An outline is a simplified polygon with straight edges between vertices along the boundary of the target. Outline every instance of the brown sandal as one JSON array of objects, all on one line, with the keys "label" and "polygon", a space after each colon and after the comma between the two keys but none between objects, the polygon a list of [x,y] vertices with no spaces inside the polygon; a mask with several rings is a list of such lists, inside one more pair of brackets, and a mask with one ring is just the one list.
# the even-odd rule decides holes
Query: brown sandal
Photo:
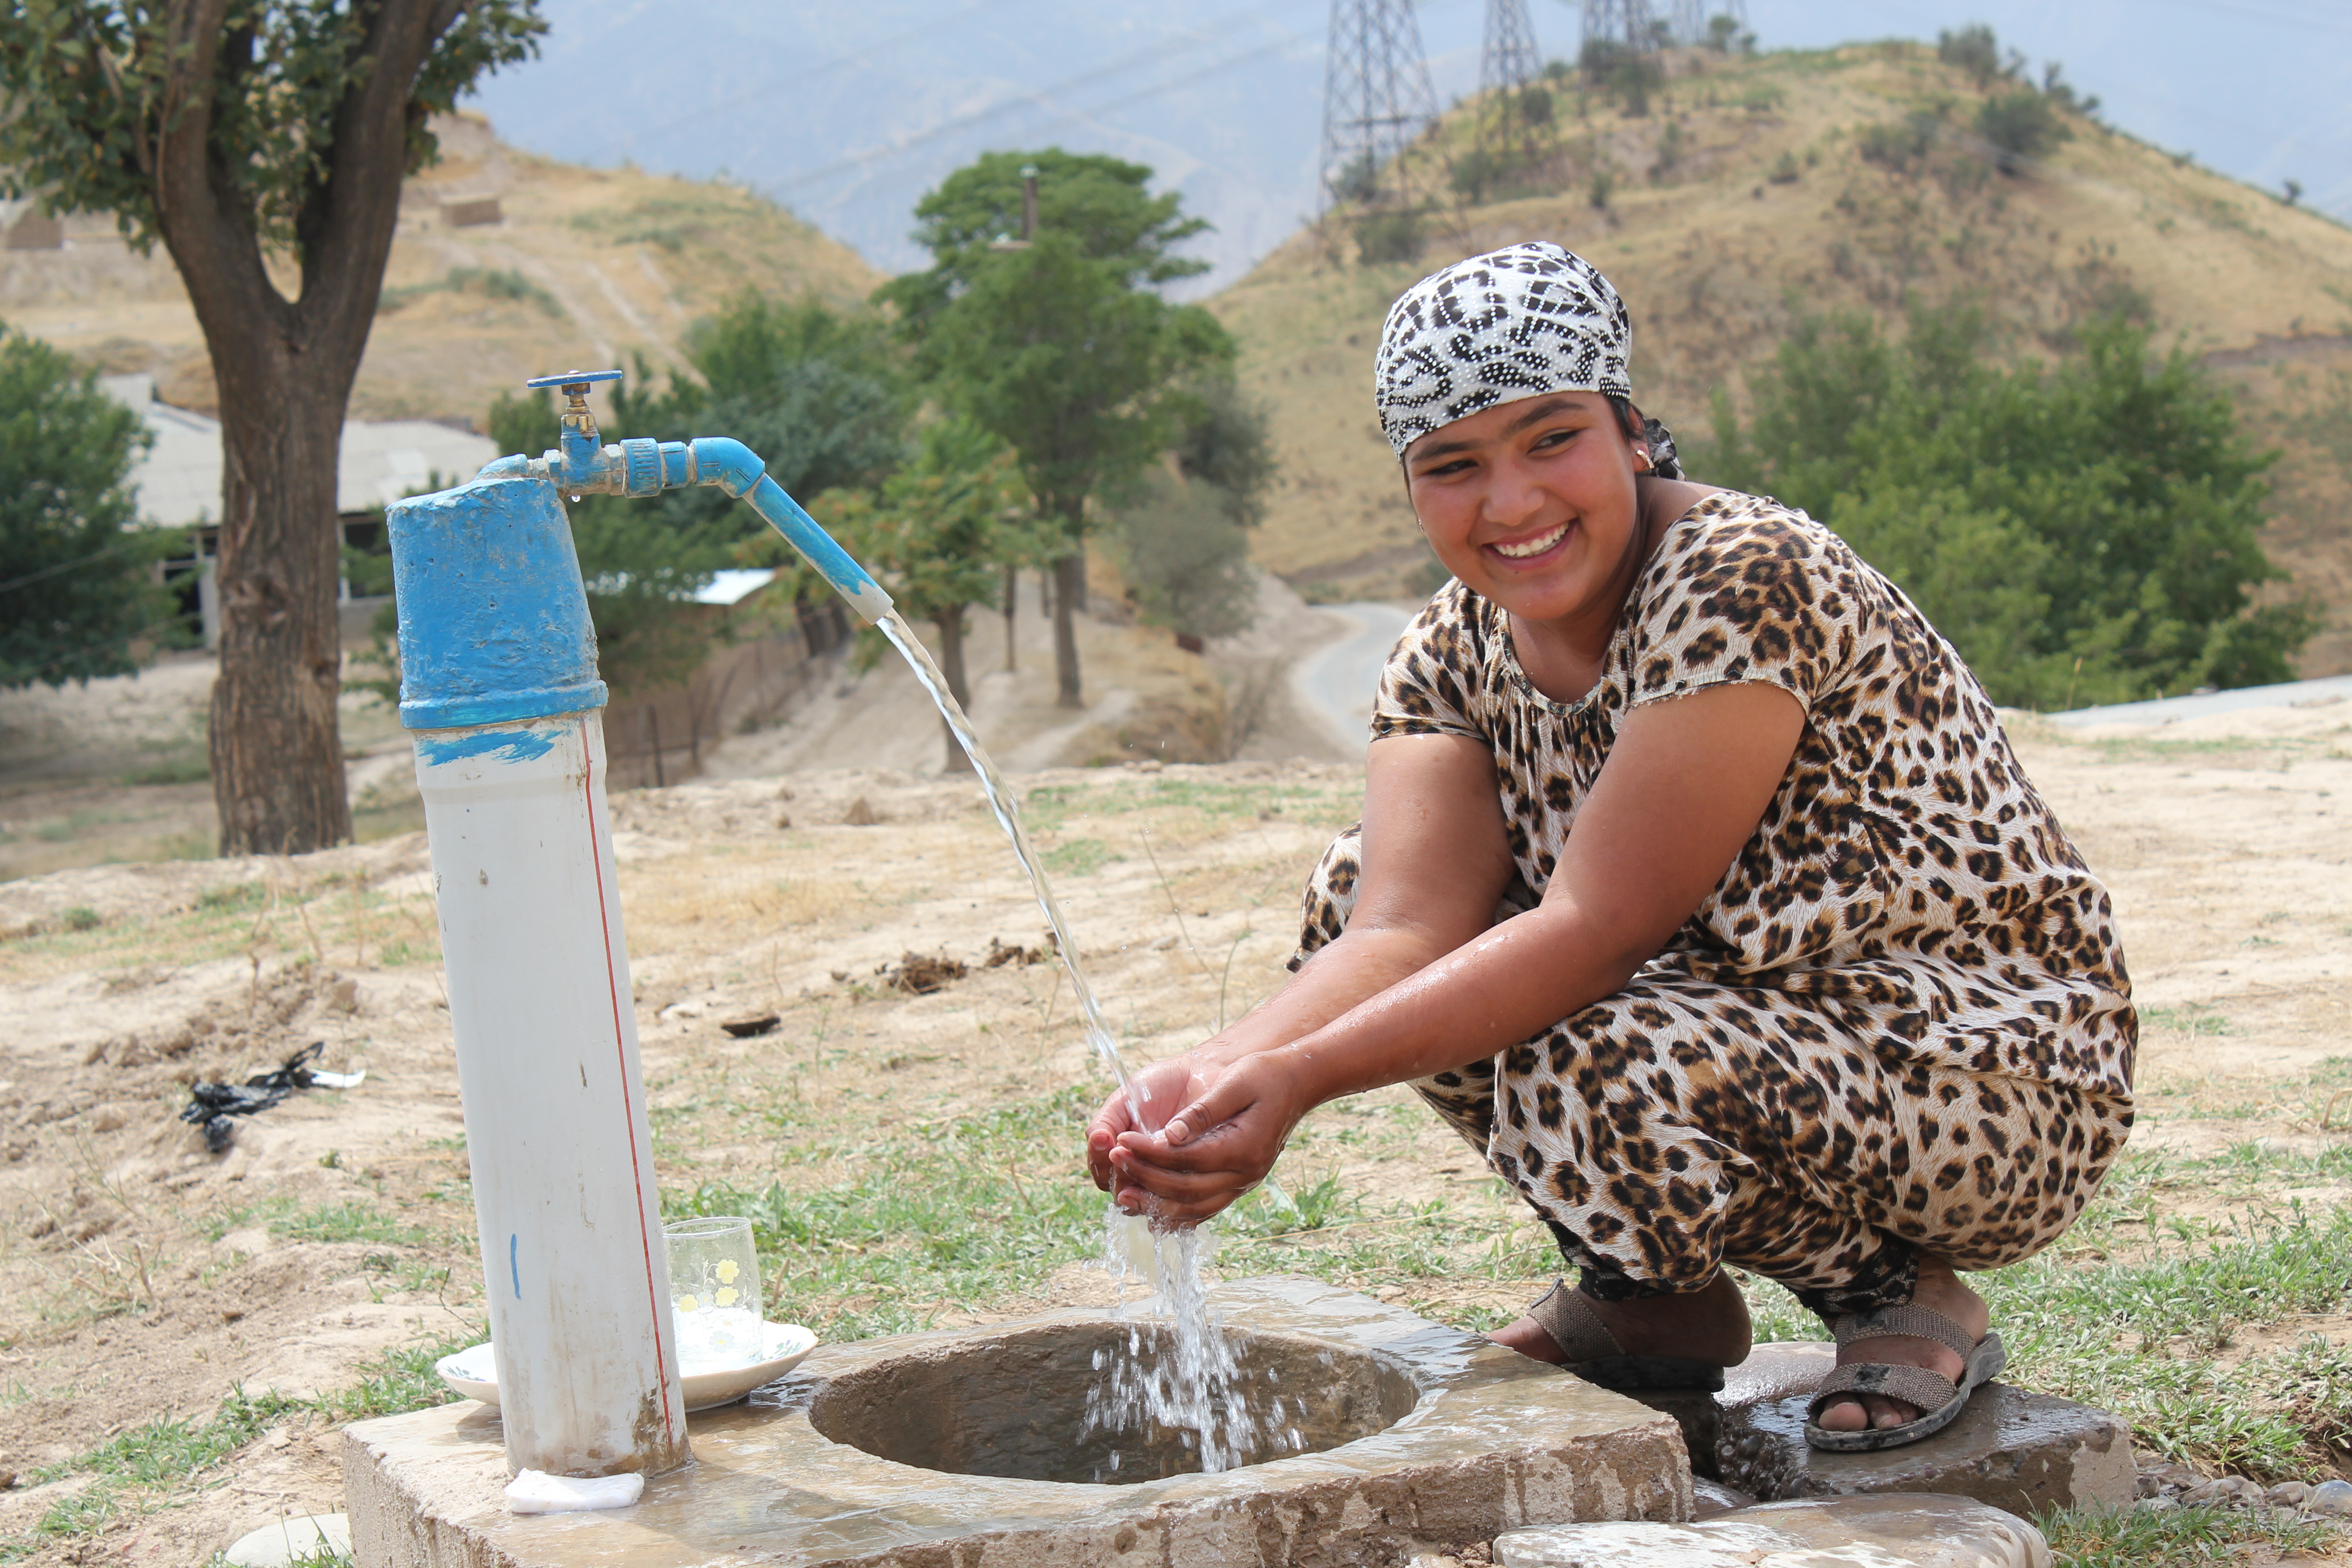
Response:
[{"label": "brown sandal", "polygon": [[[1997,1332],[1973,1341],[1963,1328],[1944,1314],[1915,1304],[1842,1316],[1832,1326],[1840,1348],[1857,1340],[1890,1336],[1930,1339],[1951,1349],[1964,1360],[1963,1381],[1958,1383],[1926,1368],[1895,1363],[1860,1363],[1836,1367],[1820,1385],[1808,1406],[1804,1432],[1811,1447],[1833,1452],[1875,1451],[1913,1443],[1942,1429],[1958,1415],[1975,1388],[1999,1373],[2005,1364],[2005,1350]],[[1834,1431],[1819,1426],[1818,1418],[1828,1403],[1863,1394],[1875,1394],[1916,1406],[1919,1416],[1893,1427]]]},{"label": "brown sandal", "polygon": [[1562,1352],[1562,1369],[1596,1385],[1618,1391],[1719,1391],[1725,1384],[1725,1369],[1714,1363],[1684,1358],[1626,1354],[1620,1342],[1594,1311],[1580,1289],[1558,1280],[1550,1290],[1528,1310],[1528,1315],[1550,1337]]}]

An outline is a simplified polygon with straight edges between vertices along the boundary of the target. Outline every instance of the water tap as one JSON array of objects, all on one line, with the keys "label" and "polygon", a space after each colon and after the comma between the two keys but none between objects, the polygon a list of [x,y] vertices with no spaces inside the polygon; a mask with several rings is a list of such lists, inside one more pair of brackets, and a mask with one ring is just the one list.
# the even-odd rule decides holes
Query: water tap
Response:
[{"label": "water tap", "polygon": [[558,388],[567,400],[560,414],[559,448],[562,453],[560,480],[583,485],[594,477],[601,447],[597,424],[586,399],[593,384],[621,381],[625,373],[616,369],[598,372],[573,371],[528,380],[524,384],[530,389]]}]

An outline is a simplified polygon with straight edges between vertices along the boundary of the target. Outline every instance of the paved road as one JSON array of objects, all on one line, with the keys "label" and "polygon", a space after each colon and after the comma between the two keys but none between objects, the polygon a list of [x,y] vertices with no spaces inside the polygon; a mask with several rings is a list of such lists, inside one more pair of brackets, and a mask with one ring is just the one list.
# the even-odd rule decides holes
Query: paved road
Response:
[{"label": "paved road", "polygon": [[2321,700],[2352,699],[2352,676],[2339,676],[2309,680],[2218,691],[2175,698],[2084,709],[2049,715],[2053,721],[2064,726],[2108,723],[2161,723],[2251,709],[2317,705]]},{"label": "paved road", "polygon": [[1354,628],[1337,641],[1325,645],[1294,668],[1291,679],[1302,707],[1317,716],[1352,758],[1360,756],[1367,742],[1367,729],[1380,675],[1390,650],[1417,611],[1384,603],[1349,603],[1318,607],[1345,619]]}]

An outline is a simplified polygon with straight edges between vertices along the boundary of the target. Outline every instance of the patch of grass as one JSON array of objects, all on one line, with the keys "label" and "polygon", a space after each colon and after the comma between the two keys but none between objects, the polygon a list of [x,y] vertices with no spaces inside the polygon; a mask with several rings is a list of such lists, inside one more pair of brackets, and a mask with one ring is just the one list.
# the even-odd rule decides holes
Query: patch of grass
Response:
[{"label": "patch of grass", "polygon": [[89,906],[73,906],[63,910],[58,917],[60,923],[68,931],[83,932],[96,929],[103,923],[103,918],[97,910]]},{"label": "patch of grass", "polygon": [[168,759],[124,775],[124,784],[131,785],[176,785],[205,782],[211,778],[208,757],[201,753],[190,754]]},{"label": "patch of grass", "polygon": [[2164,1510],[2090,1508],[2047,1511],[2035,1519],[2063,1568],[2187,1568],[2246,1561],[2231,1547],[2266,1542],[2282,1554],[2323,1550],[2336,1540],[2338,1531],[2325,1522],[2266,1511],[2242,1510],[2223,1507],[2189,1507]]},{"label": "patch of grass", "polygon": [[779,1182],[758,1193],[719,1182],[664,1195],[665,1215],[745,1215],[753,1220],[768,1317],[804,1323],[836,1342],[921,1329],[948,1306],[975,1307],[1027,1292],[1057,1267],[1102,1253],[1105,1200],[1069,1157],[1101,1092],[1093,1085],[1076,1085],[1047,1098],[952,1120],[908,1138],[864,1149],[852,1180],[811,1191],[791,1192]]},{"label": "patch of grass", "polygon": [[360,1241],[405,1247],[429,1246],[436,1238],[431,1231],[401,1224],[394,1215],[365,1204],[348,1203],[282,1215],[268,1222],[269,1233],[299,1240],[328,1242]]},{"label": "patch of grass", "polygon": [[1103,839],[1084,837],[1068,841],[1044,854],[1043,860],[1047,870],[1057,875],[1087,875],[1094,872],[1109,860],[1124,858],[1113,856]]},{"label": "patch of grass", "polygon": [[2195,1037],[2222,1037],[2232,1033],[2232,1027],[2229,1018],[2212,1010],[2209,1004],[2190,1003],[2179,1007],[2150,1006],[2137,1009],[2142,1024],[2174,1029]]},{"label": "patch of grass", "polygon": [[[362,1365],[359,1383],[315,1400],[295,1399],[268,1391],[255,1396],[235,1388],[208,1419],[182,1418],[155,1421],[114,1436],[100,1447],[26,1475],[21,1484],[37,1485],[86,1474],[94,1479],[69,1497],[61,1499],[28,1530],[0,1546],[0,1563],[15,1563],[52,1543],[94,1533],[122,1512],[159,1506],[160,1497],[225,1479],[226,1462],[242,1448],[289,1417],[316,1414],[338,1424],[436,1406],[458,1398],[433,1373],[434,1362],[488,1336],[482,1325],[467,1325],[432,1342],[390,1349]],[[349,1557],[330,1553],[296,1562],[349,1564]]]},{"label": "patch of grass", "polygon": [[564,310],[552,294],[515,269],[459,266],[452,268],[441,278],[423,284],[384,289],[380,294],[376,313],[390,314],[420,298],[435,293],[471,293],[493,300],[530,304],[551,317],[562,317]]},{"label": "patch of grass", "polygon": [[155,1421],[118,1435],[99,1447],[63,1462],[30,1472],[24,1483],[37,1485],[81,1474],[92,1475],[90,1483],[59,1500],[22,1534],[0,1546],[0,1563],[19,1561],[54,1542],[93,1533],[145,1493],[184,1487],[205,1477],[231,1455],[287,1417],[311,1408],[308,1403],[268,1393],[248,1397],[241,1387],[232,1391],[209,1419],[178,1418]]},{"label": "patch of grass", "polygon": [[260,907],[268,900],[268,889],[262,882],[256,880],[215,886],[200,892],[195,901],[197,910],[212,913],[236,913],[248,911]]},{"label": "patch of grass", "polygon": [[430,1342],[389,1349],[362,1366],[359,1382],[320,1397],[316,1407],[331,1420],[341,1424],[436,1407],[459,1399],[434,1372],[435,1363],[448,1354],[483,1342],[488,1337],[487,1324],[469,1323]]}]

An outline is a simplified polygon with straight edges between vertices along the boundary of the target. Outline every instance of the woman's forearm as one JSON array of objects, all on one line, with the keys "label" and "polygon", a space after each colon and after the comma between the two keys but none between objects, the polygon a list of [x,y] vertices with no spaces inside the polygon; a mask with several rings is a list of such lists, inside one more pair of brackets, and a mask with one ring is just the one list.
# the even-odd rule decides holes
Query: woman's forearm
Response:
[{"label": "woman's forearm", "polygon": [[1496,926],[1450,953],[1425,963],[1315,1027],[1274,1047],[1312,1104],[1444,1071],[1495,1054],[1623,987],[1645,955],[1607,938],[1571,904],[1549,904]]},{"label": "woman's forearm", "polygon": [[1286,1046],[1322,1028],[1445,955],[1448,947],[1434,934],[1409,928],[1353,928],[1324,947],[1277,994],[1196,1049],[1196,1055],[1219,1066]]}]

